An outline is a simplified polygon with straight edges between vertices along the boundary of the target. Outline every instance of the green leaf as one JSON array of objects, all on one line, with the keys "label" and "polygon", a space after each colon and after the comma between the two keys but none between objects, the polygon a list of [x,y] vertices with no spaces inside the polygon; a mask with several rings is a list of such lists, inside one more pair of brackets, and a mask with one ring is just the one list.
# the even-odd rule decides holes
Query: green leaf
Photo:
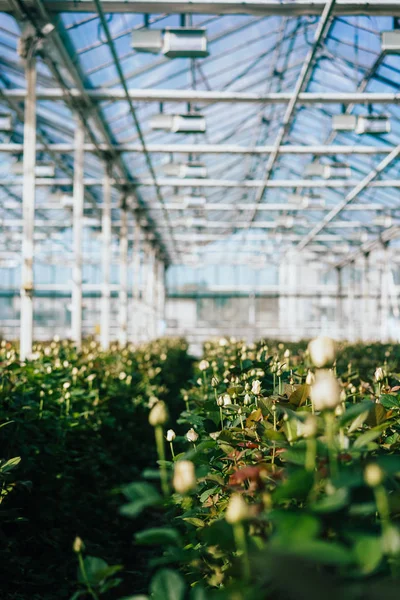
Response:
[{"label": "green leaf", "polygon": [[396,408],[400,408],[400,402],[398,397],[388,394],[382,394],[379,399],[381,404],[386,408],[389,409]]},{"label": "green leaf", "polygon": [[354,554],[363,574],[370,574],[377,568],[381,561],[383,556],[382,549],[382,545],[379,537],[363,535],[356,540],[354,547]]},{"label": "green leaf", "polygon": [[125,516],[133,518],[138,516],[144,509],[150,506],[155,506],[162,503],[162,498],[154,486],[146,482],[140,482],[136,483],[133,483],[123,488],[123,493],[131,502],[122,506],[120,509],[120,513]]},{"label": "green leaf", "polygon": [[340,427],[344,427],[343,426],[357,418],[359,415],[370,411],[371,407],[375,404],[369,400],[365,400],[367,401],[362,401],[357,403],[350,406],[346,406],[346,409],[344,413],[341,417],[339,421]]},{"label": "green leaf", "polygon": [[191,590],[190,595],[190,600],[209,600],[209,592],[199,585],[197,585]]},{"label": "green leaf", "polygon": [[186,517],[182,519],[182,520],[196,527],[203,527],[205,526],[205,522],[202,520],[198,518],[194,517]]},{"label": "green leaf", "polygon": [[304,470],[294,472],[284,484],[277,488],[273,495],[274,500],[276,501],[296,499],[305,499],[307,496],[313,485],[313,474]]},{"label": "green leaf", "polygon": [[142,531],[135,534],[135,540],[138,544],[147,545],[155,545],[168,544],[179,545],[181,542],[181,538],[179,532],[173,528],[163,527],[153,528]]},{"label": "green leaf", "polygon": [[6,473],[17,467],[20,462],[21,462],[21,457],[15,457],[10,459],[4,463],[0,466],[0,472],[5,473]]},{"label": "green leaf", "polygon": [[388,424],[387,423],[381,425],[366,432],[360,435],[355,441],[353,445],[354,448],[361,448],[368,445],[368,444],[376,439],[381,436],[383,430],[387,428]]},{"label": "green leaf", "polygon": [[287,552],[296,554],[304,560],[309,560],[316,563],[327,565],[348,565],[352,563],[354,559],[351,551],[344,547],[334,542],[328,542],[320,540],[311,540],[307,539],[303,541],[299,541],[297,545],[291,545]]},{"label": "green leaf", "polygon": [[312,539],[318,536],[321,526],[319,519],[316,516],[304,513],[296,512],[292,512],[284,510],[275,510],[270,515],[272,522],[276,525],[277,531],[276,535],[280,538],[287,538],[288,542],[292,542],[297,540]]},{"label": "green leaf", "polygon": [[183,600],[185,593],[185,584],[183,579],[180,574],[173,570],[169,569],[163,569],[158,571],[152,579],[150,586],[151,596],[152,600]]},{"label": "green leaf", "polygon": [[312,504],[310,508],[315,512],[320,513],[326,513],[335,512],[342,509],[347,505],[349,501],[349,496],[347,488],[339,488],[332,494],[328,495],[324,497],[316,503]]},{"label": "green leaf", "polygon": [[78,580],[84,584],[86,577],[90,584],[97,585],[123,568],[119,565],[109,566],[103,559],[96,557],[86,556],[84,560],[84,565],[85,575],[79,566]]}]

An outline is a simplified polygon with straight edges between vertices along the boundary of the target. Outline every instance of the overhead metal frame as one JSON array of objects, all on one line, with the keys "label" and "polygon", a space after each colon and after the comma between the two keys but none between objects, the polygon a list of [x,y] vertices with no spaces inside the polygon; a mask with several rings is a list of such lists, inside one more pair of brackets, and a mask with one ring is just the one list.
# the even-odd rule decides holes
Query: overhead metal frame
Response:
[{"label": "overhead metal frame", "polygon": [[[228,91],[214,92],[210,90],[193,90],[188,92],[179,90],[172,90],[169,96],[170,91],[156,90],[148,92],[146,89],[146,94],[151,96],[153,100],[161,100],[166,98],[172,101],[180,101],[189,99],[194,102],[209,104],[212,110],[221,108],[223,111],[223,104],[228,101],[234,103],[235,105],[239,102],[260,104],[263,108],[269,101],[274,103],[281,102],[287,104],[293,98],[293,94],[285,91],[266,95],[250,92],[232,92]],[[258,179],[241,182],[233,178],[229,180],[224,180],[219,177],[214,177],[207,181],[192,180],[178,181],[167,181],[157,178],[151,182],[152,178],[148,178],[140,176],[134,183],[135,189],[139,187],[157,189],[158,185],[173,185],[177,187],[192,186],[201,186],[210,188],[215,186],[216,194],[223,193],[217,191],[227,188],[242,188],[250,191],[253,187],[260,193],[262,180]],[[323,145],[307,147],[299,146],[295,146],[291,145],[281,145],[279,148],[279,155],[286,155],[293,154],[304,155],[309,153],[310,150],[313,155],[329,156],[331,155],[342,154],[350,155],[356,152],[362,155],[368,155],[372,156],[381,154],[387,154],[388,159],[393,152],[392,148],[369,146],[351,146],[346,147],[340,146],[324,147]],[[390,93],[377,93],[371,94],[363,92],[357,92],[357,94],[343,94],[339,92],[330,92],[324,95],[314,92],[304,92],[303,101],[299,95],[299,107],[302,101],[317,103],[318,108],[322,102],[327,103],[336,102],[340,100],[341,104],[356,102],[367,102],[376,101],[385,102],[395,105],[399,102],[400,98],[396,92]],[[245,144],[237,145],[228,145],[227,143],[228,148],[224,148],[224,144],[202,144],[192,143],[184,145],[181,151],[185,153],[199,152],[200,153],[239,155],[243,153],[253,156],[268,154],[274,155],[276,148],[276,144],[269,146],[257,146],[254,148]],[[71,105],[80,110],[83,107],[75,102],[84,100],[83,105],[86,111],[86,102],[90,108],[90,113],[86,113],[87,115],[97,111],[100,115],[100,121],[107,126],[108,120],[104,118],[100,104],[99,95],[95,100],[93,99],[98,90],[92,90],[88,88],[85,90],[86,86],[75,84],[77,88],[70,88],[64,80],[64,87],[58,88],[60,94],[66,98]],[[132,152],[140,152],[143,147],[135,142],[129,143],[113,143],[112,137],[112,133],[110,130],[109,142],[104,143],[99,141],[98,139],[85,145],[84,149],[89,152],[93,152],[101,158],[104,152],[112,153],[113,163],[117,164],[120,159],[124,165],[125,158],[122,154]],[[296,177],[278,180],[274,180],[266,187],[272,187],[279,190],[291,184],[295,185],[300,188],[307,188],[314,189],[327,188],[341,192],[341,188],[359,185],[359,181],[353,179],[347,182],[333,182],[325,185],[325,182],[314,181],[309,181]],[[165,225],[160,224],[160,214],[162,215],[165,207],[168,216],[169,211],[179,210],[179,208],[168,202],[164,202],[164,208],[155,206],[154,201],[149,202],[147,197],[145,203],[141,205],[142,210],[145,206],[149,217],[154,216],[155,231],[160,233],[160,239],[164,238],[167,232]],[[134,100],[140,102],[143,98],[141,90],[126,88],[128,89],[115,92],[112,90],[107,90],[107,95],[119,96],[119,99],[124,101],[128,106],[129,110],[137,108],[129,105],[126,101],[128,92],[129,100]],[[323,7],[327,4],[324,2],[319,2],[319,6],[315,10],[315,3],[312,4],[308,2],[298,3],[280,3],[286,5],[283,10],[292,12],[282,13],[288,16],[298,13],[300,5],[311,11],[318,10],[320,15]],[[156,144],[146,143],[146,149],[148,153],[176,153],[180,151],[177,144],[164,143]],[[111,180],[111,185],[118,187],[121,192],[123,187],[129,185],[133,189],[132,185],[131,170],[127,168],[124,175],[123,171],[116,171],[115,176]],[[387,180],[374,182],[370,179],[368,185],[364,188],[377,188],[381,189],[398,186],[397,180],[392,178]],[[47,17],[51,14],[50,2],[35,1],[35,5],[39,6],[39,12],[42,17]],[[72,151],[72,144],[64,144],[64,150],[61,145],[50,144],[46,150],[50,151],[57,155],[58,151],[67,153]],[[370,14],[377,14],[373,11],[386,10],[387,3],[380,2],[371,7],[373,3],[369,3],[367,9]],[[102,184],[103,177],[86,177],[84,182],[85,186],[94,186]],[[345,3],[337,1],[333,9],[333,15],[341,14],[341,10],[349,10],[348,2],[344,8]],[[282,207],[278,210],[286,211],[291,210],[299,212],[307,209],[292,208],[284,203],[277,202],[276,205]],[[230,227],[234,228],[238,226],[234,220],[227,222],[225,219],[219,223],[219,227]],[[68,44],[65,43],[66,38],[65,33],[68,30],[59,23],[60,30],[64,32],[62,41],[68,59]],[[242,4],[233,3],[227,3],[235,5],[235,11],[246,11],[249,6],[247,2]],[[164,239],[166,253],[172,250],[173,240],[172,235],[170,240]],[[243,206],[242,210],[252,211],[259,206],[253,202]],[[54,183],[56,185],[71,185],[72,182],[66,183],[66,179],[57,177]],[[366,2],[360,3],[351,3],[358,6],[352,10],[360,11],[365,11]],[[269,3],[271,10],[278,8],[276,3],[271,3],[265,2],[258,5],[266,7]],[[32,9],[34,2],[24,0],[23,5],[30,10]],[[218,207],[218,202],[213,202],[205,209],[214,211],[214,206]],[[102,2],[100,7],[104,17],[105,8],[109,4]],[[14,184],[8,179],[7,182],[3,179],[0,184],[9,186]],[[141,114],[142,107],[140,103],[137,109],[140,120],[143,121]],[[356,204],[351,208],[346,205],[346,209],[359,210]],[[221,203],[220,212],[229,210]],[[340,222],[335,224],[329,222],[329,226],[340,227]],[[254,225],[255,228],[263,226],[261,221],[260,225],[255,220]],[[96,188],[94,199],[98,200],[99,194]],[[110,33],[110,40],[107,41],[114,45],[113,38]],[[259,205],[261,210],[271,210],[261,205]],[[38,144],[38,152],[45,149]],[[43,92],[48,94],[53,93],[52,89]],[[54,44],[53,34],[50,40],[50,44]],[[11,94],[7,99],[8,103],[12,101]],[[189,12],[195,10],[191,3]],[[120,61],[120,56],[116,54],[117,63]],[[69,89],[77,90],[76,92],[68,93]],[[321,213],[326,214],[326,209],[322,209]],[[167,3],[161,2],[160,5],[167,6]],[[200,5],[204,7],[204,3],[194,3]],[[84,81],[84,77],[80,77],[80,82]],[[369,211],[373,210],[371,207],[364,210]],[[351,222],[346,226],[351,229]],[[123,79],[126,79],[125,73],[122,74]],[[78,10],[82,9],[80,2]],[[363,179],[370,178],[369,174]],[[21,94],[21,91],[17,91],[16,94]],[[39,89],[39,98],[41,93],[41,89]],[[59,78],[56,84],[60,84]],[[393,14],[393,9],[391,8],[391,14]],[[88,129],[86,134],[90,135]],[[56,30],[55,35],[59,35]],[[8,93],[6,89],[5,97]],[[39,179],[38,184],[42,184]],[[385,205],[382,204],[383,211]],[[215,212],[220,209],[215,208]],[[113,222],[117,223],[113,217]],[[280,4],[278,10],[281,10]],[[16,101],[17,95],[13,101]],[[53,66],[54,70],[57,65]],[[90,133],[92,138],[93,132]],[[229,168],[228,162],[226,167]],[[103,93],[99,90],[99,94]]]}]

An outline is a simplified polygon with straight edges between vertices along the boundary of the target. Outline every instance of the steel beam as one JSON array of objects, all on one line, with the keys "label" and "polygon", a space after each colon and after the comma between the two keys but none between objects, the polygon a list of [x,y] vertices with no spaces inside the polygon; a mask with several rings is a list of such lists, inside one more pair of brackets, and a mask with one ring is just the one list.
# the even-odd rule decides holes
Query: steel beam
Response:
[{"label": "steel beam", "polygon": [[128,321],[128,214],[126,206],[124,204],[121,210],[121,224],[119,240],[120,266],[119,314],[119,335],[118,339],[121,346],[125,346],[127,343]]},{"label": "steel beam", "polygon": [[33,271],[34,243],[35,182],[36,146],[36,98],[35,94],[36,86],[36,59],[33,53],[26,61],[25,72],[27,91],[27,99],[25,103],[24,122],[23,184],[22,196],[23,212],[22,264],[21,283],[20,293],[21,297],[20,318],[20,360],[24,361],[31,355],[33,342],[33,290],[34,286]]},{"label": "steel beam", "polygon": [[140,329],[139,325],[140,321],[140,288],[141,252],[141,228],[137,217],[135,217],[134,235],[133,244],[133,277],[132,300],[133,338],[134,343],[139,343],[139,333]]},{"label": "steel beam", "polygon": [[106,168],[103,186],[102,226],[102,288],[101,307],[100,336],[101,346],[103,350],[108,351],[110,343],[110,293],[110,272],[111,250],[111,194],[110,169]]},{"label": "steel beam", "polygon": [[[229,144],[183,144],[146,144],[146,152],[153,153],[214,154],[255,155],[266,155],[272,153],[274,149],[274,145],[244,146]],[[372,155],[389,154],[394,147],[388,146],[346,145],[335,145],[282,145],[278,153],[286,155],[298,154],[305,155],[351,155],[357,154],[362,155]],[[118,144],[113,145],[84,143],[84,151],[95,153],[99,150],[106,152],[141,153],[143,149],[141,144],[134,143]],[[70,153],[74,151],[74,145],[70,143],[55,143],[51,144],[36,144],[36,152]],[[23,144],[15,143],[0,143],[0,153],[18,153],[23,151]]]},{"label": "steel beam", "polygon": [[[308,15],[321,15],[325,5],[325,0],[261,0],[257,1],[237,0],[216,1],[212,0],[196,0],[189,2],[182,0],[102,0],[102,6],[105,13],[140,13],[157,14],[161,13],[174,14],[188,13],[192,14],[241,15],[251,15],[259,17],[280,15],[281,16],[292,17]],[[337,0],[333,11],[336,16],[364,15],[379,16],[387,16],[400,15],[400,8],[398,0]],[[71,12],[96,13],[96,5],[94,0],[45,0],[44,5],[52,13]],[[9,0],[0,0],[0,12],[12,12]],[[30,7],[34,7],[34,0],[25,0],[25,4]]]},{"label": "steel beam", "polygon": [[304,249],[314,238],[320,232],[342,211],[366,189],[374,184],[374,180],[398,159],[400,155],[400,145],[399,145],[393,149],[390,154],[381,161],[376,168],[372,169],[346,196],[343,201],[339,203],[324,217],[322,221],[315,226],[312,230],[302,241],[298,246],[299,251],[300,250]]},{"label": "steel beam", "polygon": [[[190,178],[186,179],[159,177],[157,180],[159,186],[181,187],[188,188],[192,187],[203,188],[256,188],[265,186],[271,188],[346,188],[358,186],[361,182],[356,180],[316,179],[298,179],[270,180],[266,182],[263,180],[234,180]],[[36,178],[36,187],[70,186],[72,181],[68,178]],[[112,186],[117,183],[124,184],[133,188],[142,186],[149,187],[155,186],[152,178],[139,178],[132,182],[128,180],[118,179],[111,179]],[[369,187],[380,188],[400,187],[400,179],[388,179],[369,182]],[[12,176],[0,178],[0,185],[9,186],[22,186],[24,178]],[[97,178],[84,178],[84,186],[98,186],[103,184],[103,178],[95,177]]]},{"label": "steel beam", "polygon": [[[324,7],[314,38],[313,43],[307,54],[304,61],[292,95],[288,104],[274,144],[274,148],[265,166],[264,185],[257,191],[256,198],[257,207],[262,201],[266,188],[267,189],[266,185],[273,173],[275,165],[278,159],[280,148],[290,127],[301,94],[303,89],[307,84],[314,65],[314,61],[318,50],[321,43],[325,38],[335,3],[335,0],[327,0]],[[256,217],[257,209],[252,212],[250,219],[247,222],[249,227]]]},{"label": "steel beam", "polygon": [[[293,97],[293,92],[273,92],[265,94],[260,94],[249,92],[160,89],[127,89],[126,93],[123,89],[115,88],[111,89],[101,88],[80,90],[76,88],[71,88],[67,90],[60,88],[38,88],[37,93],[37,100],[55,101],[68,98],[81,99],[86,96],[95,101],[127,101],[127,96],[131,102],[148,102],[195,103],[199,104],[222,103],[278,104],[290,103]],[[319,104],[400,104],[400,93],[375,92],[303,92],[298,94],[297,101],[298,105]],[[26,97],[26,90],[21,88],[2,89],[5,97],[23,101]]]},{"label": "steel beam", "polygon": [[381,342],[385,343],[390,340],[389,327],[390,306],[389,291],[390,264],[389,261],[389,245],[384,243],[383,249],[384,257],[381,270],[381,281],[380,288],[381,292],[380,307],[380,332]]},{"label": "steel beam", "polygon": [[76,121],[75,138],[74,171],[73,194],[73,240],[74,262],[72,272],[72,303],[71,325],[72,339],[79,350],[82,343],[82,248],[84,193],[84,153],[83,149],[84,137],[84,127],[81,117],[77,116]]}]

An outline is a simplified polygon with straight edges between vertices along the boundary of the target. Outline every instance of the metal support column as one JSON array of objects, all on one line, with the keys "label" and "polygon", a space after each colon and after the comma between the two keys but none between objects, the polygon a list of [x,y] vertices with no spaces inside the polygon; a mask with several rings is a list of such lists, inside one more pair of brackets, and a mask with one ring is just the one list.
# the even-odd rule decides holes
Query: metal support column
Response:
[{"label": "metal support column", "polygon": [[354,342],[355,333],[354,332],[355,305],[355,263],[353,262],[349,264],[349,271],[348,294],[348,308],[347,312],[348,338],[348,342]]},{"label": "metal support column", "polygon": [[367,341],[370,337],[371,333],[370,329],[371,325],[369,317],[370,289],[369,257],[369,253],[365,253],[363,257],[361,285],[363,286],[361,291],[362,295],[362,304],[360,313],[362,321],[361,324],[361,338],[363,342]]},{"label": "metal support column", "polygon": [[140,303],[140,289],[141,283],[140,279],[141,263],[141,230],[138,215],[135,219],[134,235],[133,250],[133,280],[132,297],[133,339],[134,343],[138,343],[140,340],[140,325],[141,319],[140,314],[141,310]]},{"label": "metal support column", "polygon": [[383,262],[381,270],[381,295],[380,302],[381,306],[380,319],[380,334],[381,342],[384,343],[388,342],[390,337],[389,332],[389,317],[390,313],[389,292],[389,278],[390,274],[389,253],[389,244],[385,243],[383,246]]},{"label": "metal support column", "polygon": [[108,350],[110,343],[110,311],[111,307],[110,278],[111,238],[111,192],[110,169],[107,165],[103,185],[102,227],[102,288],[101,309],[100,336],[101,346],[103,350]]},{"label": "metal support column", "polygon": [[120,261],[120,282],[119,301],[120,305],[119,320],[119,342],[121,346],[125,346],[127,343],[128,317],[128,215],[125,200],[121,209],[121,221],[119,245]]},{"label": "metal support column", "polygon": [[154,337],[154,330],[153,326],[154,314],[153,310],[154,304],[154,269],[155,253],[153,247],[150,245],[148,245],[147,252],[146,279],[145,283],[146,287],[146,301],[147,323],[147,335],[150,340]]},{"label": "metal support column", "polygon": [[74,162],[73,197],[73,245],[74,259],[72,273],[72,306],[71,325],[72,339],[78,349],[81,347],[82,339],[82,247],[83,225],[84,193],[84,125],[79,115],[76,120],[76,125],[74,143],[75,143]]},{"label": "metal support column", "polygon": [[343,319],[343,285],[342,270],[341,266],[336,268],[337,278],[337,294],[336,303],[337,301],[336,308],[336,326],[337,338],[341,340],[344,336]]},{"label": "metal support column", "polygon": [[161,259],[158,264],[158,268],[159,272],[158,277],[158,286],[159,290],[158,295],[158,327],[157,336],[160,336],[164,334],[165,328],[164,324],[165,318],[165,267],[164,263]]},{"label": "metal support column", "polygon": [[24,139],[23,168],[23,224],[21,285],[20,294],[21,298],[20,315],[20,360],[24,361],[32,352],[33,338],[33,270],[34,236],[35,185],[36,143],[36,60],[33,54],[27,59],[25,71],[27,89],[26,94],[24,114]]}]

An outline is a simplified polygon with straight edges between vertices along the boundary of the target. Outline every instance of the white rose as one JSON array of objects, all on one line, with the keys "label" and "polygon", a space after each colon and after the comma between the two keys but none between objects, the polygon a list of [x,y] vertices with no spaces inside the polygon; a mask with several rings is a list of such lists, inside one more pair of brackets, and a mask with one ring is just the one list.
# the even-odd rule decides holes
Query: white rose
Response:
[{"label": "white rose", "polygon": [[189,442],[195,443],[197,440],[199,436],[197,432],[192,428],[186,433],[186,436]]},{"label": "white rose", "polygon": [[317,371],[315,383],[311,387],[310,396],[316,410],[335,409],[337,405],[341,402],[340,397],[340,388],[338,382],[331,372],[327,371]]},{"label": "white rose", "polygon": [[260,395],[261,393],[261,381],[257,380],[254,380],[252,383],[252,388],[251,390],[254,395]]},{"label": "white rose", "polygon": [[376,370],[374,375],[375,379],[376,382],[380,382],[384,380],[385,374],[383,368],[379,367]]},{"label": "white rose", "polygon": [[167,422],[169,417],[167,407],[164,401],[157,401],[149,413],[149,423],[154,427],[158,426],[163,425]]},{"label": "white rose", "polygon": [[247,519],[249,516],[249,511],[248,506],[244,500],[241,494],[235,492],[231,497],[225,514],[225,518],[227,522],[231,524],[235,524]]},{"label": "white rose", "polygon": [[181,494],[185,494],[192,490],[196,485],[196,481],[194,464],[190,461],[186,460],[179,460],[175,465],[174,469],[173,484],[174,488],[177,492]]},{"label": "white rose", "polygon": [[336,353],[336,345],[334,341],[330,337],[322,336],[315,339],[310,342],[308,348],[310,356],[312,362],[316,367],[321,368],[330,365],[335,361]]},{"label": "white rose", "polygon": [[166,438],[168,442],[173,442],[175,440],[176,436],[174,430],[170,429],[167,431]]},{"label": "white rose", "polygon": [[202,371],[204,371],[209,368],[210,365],[208,361],[206,360],[201,360],[199,364],[199,369]]},{"label": "white rose", "polygon": [[224,394],[223,398],[223,402],[224,406],[231,405],[232,403],[232,402],[231,398],[229,394]]}]

